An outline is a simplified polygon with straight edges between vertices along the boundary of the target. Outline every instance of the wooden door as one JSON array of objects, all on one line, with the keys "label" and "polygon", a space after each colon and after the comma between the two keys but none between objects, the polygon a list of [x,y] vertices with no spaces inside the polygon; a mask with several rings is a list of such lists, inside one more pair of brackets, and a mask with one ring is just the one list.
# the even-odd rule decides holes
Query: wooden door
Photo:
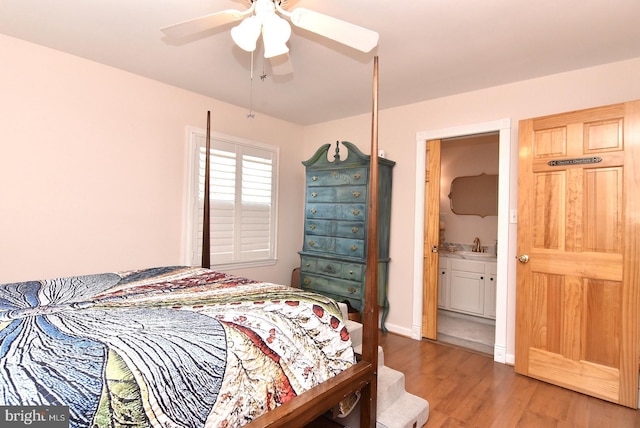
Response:
[{"label": "wooden door", "polygon": [[516,296],[516,343],[515,366],[516,372],[603,399],[634,408],[638,405],[639,334],[640,274],[639,264],[640,232],[640,101],[521,121],[519,127],[518,254]]},{"label": "wooden door", "polygon": [[424,228],[423,293],[422,336],[429,339],[436,340],[437,336],[438,283],[438,275],[439,257],[437,251],[439,245],[440,189],[440,172],[441,140],[429,140],[426,146],[426,168]]}]

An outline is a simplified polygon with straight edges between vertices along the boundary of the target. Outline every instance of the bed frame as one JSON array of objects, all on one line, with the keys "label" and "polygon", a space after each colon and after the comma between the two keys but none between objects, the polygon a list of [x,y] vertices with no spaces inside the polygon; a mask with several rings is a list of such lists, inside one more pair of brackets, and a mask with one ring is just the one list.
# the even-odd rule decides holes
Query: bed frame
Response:
[{"label": "bed frame", "polygon": [[[266,427],[303,427],[333,408],[352,392],[360,391],[360,426],[374,428],[376,424],[377,402],[378,334],[378,273],[376,268],[368,268],[365,274],[365,298],[362,316],[363,332],[362,354],[354,365],[334,377],[261,416],[246,426],[251,428]],[[378,57],[374,56],[372,110],[372,129],[369,182],[370,187],[377,186],[378,180]],[[378,265],[378,192],[374,188],[369,191],[369,221],[367,227],[367,266],[374,267]],[[209,240],[210,236],[209,176],[210,171],[209,158],[207,155],[205,167],[205,184],[202,267],[210,268]],[[207,114],[206,153],[210,151],[210,113]]]}]

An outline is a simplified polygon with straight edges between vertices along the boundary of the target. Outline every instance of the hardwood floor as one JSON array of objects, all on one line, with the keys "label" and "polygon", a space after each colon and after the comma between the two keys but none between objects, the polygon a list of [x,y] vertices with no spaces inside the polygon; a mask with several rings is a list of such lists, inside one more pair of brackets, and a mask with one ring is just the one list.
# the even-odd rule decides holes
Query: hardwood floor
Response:
[{"label": "hardwood floor", "polygon": [[430,404],[430,416],[425,428],[451,427],[496,428],[525,427],[540,428],[557,428],[608,427],[623,428],[640,427],[640,411],[624,407],[532,379],[515,373],[513,367],[493,362],[491,356],[425,340],[418,341],[390,333],[380,333],[380,344],[384,350],[384,361],[386,366],[401,371],[405,374],[406,390],[427,400]]}]

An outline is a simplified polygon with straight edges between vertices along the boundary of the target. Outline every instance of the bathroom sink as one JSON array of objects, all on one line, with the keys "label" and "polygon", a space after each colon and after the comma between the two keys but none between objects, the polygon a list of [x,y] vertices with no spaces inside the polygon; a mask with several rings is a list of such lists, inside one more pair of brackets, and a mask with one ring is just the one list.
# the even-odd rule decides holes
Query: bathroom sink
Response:
[{"label": "bathroom sink", "polygon": [[466,251],[455,251],[455,254],[462,256],[464,258],[493,258],[497,257],[493,254],[489,253],[478,252]]}]

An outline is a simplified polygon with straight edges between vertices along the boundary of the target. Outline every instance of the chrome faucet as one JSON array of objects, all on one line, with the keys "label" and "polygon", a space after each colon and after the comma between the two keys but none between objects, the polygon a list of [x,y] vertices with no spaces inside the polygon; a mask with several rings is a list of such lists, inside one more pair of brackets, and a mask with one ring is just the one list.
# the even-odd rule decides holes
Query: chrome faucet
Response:
[{"label": "chrome faucet", "polygon": [[472,251],[475,252],[481,252],[481,245],[480,240],[477,236],[474,240],[474,246]]}]

